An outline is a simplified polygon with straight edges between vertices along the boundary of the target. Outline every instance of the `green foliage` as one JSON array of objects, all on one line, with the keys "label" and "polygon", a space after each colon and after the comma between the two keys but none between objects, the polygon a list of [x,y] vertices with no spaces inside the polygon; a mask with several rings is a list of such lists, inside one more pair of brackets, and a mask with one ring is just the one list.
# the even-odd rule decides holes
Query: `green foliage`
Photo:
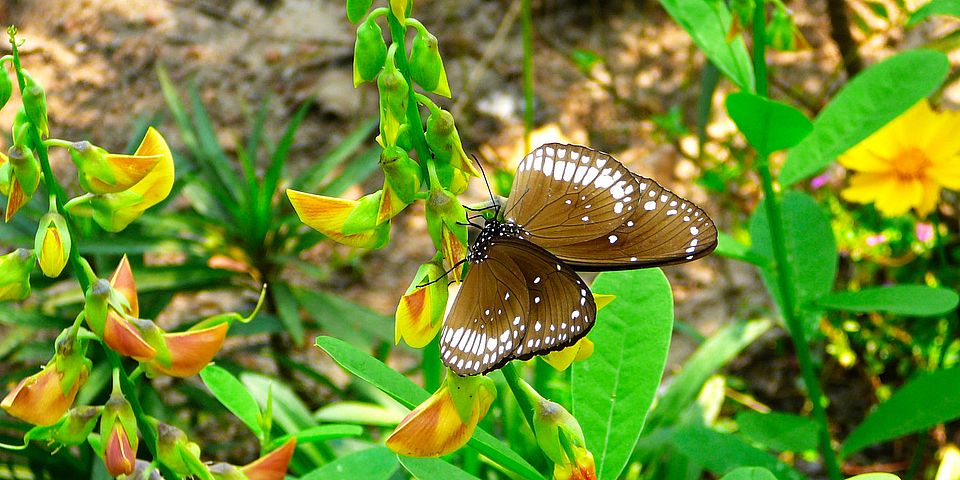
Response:
[{"label": "green foliage", "polygon": [[[780,175],[781,182],[785,185],[790,185],[816,174],[834,160],[839,155],[864,139],[934,91],[945,79],[950,66],[942,53],[926,50],[914,50],[897,54],[872,66],[853,79],[840,90],[814,121],[812,132],[789,153]],[[913,74],[922,71],[924,75]]]},{"label": "green foliage", "polygon": [[927,317],[935,317],[948,314],[956,310],[958,302],[958,296],[955,291],[945,288],[933,288],[921,285],[892,285],[894,286],[869,288],[858,291],[837,292],[821,296],[816,303],[821,307],[836,310],[854,312],[886,312],[899,315]]},{"label": "green foliage", "polygon": [[956,0],[933,0],[928,2],[911,14],[907,22],[907,27],[912,27],[931,16],[938,15],[960,16],[960,1]]},{"label": "green foliage", "polygon": [[770,471],[778,480],[801,480],[803,476],[773,456],[746,443],[734,436],[700,426],[686,426],[676,430],[673,434],[671,440],[678,450],[682,452],[693,461],[702,465],[708,470],[718,475],[724,475],[740,467],[760,467]]},{"label": "green foliage", "polygon": [[780,412],[774,412],[763,414],[752,411],[742,411],[736,417],[736,422],[741,434],[753,442],[768,450],[800,452],[816,449],[819,425],[811,418]]},{"label": "green foliage", "polygon": [[742,92],[738,92],[728,96],[726,102],[728,113],[753,147],[763,156],[781,150],[793,147],[809,134],[812,128],[811,122],[798,110],[788,105],[755,95]]},{"label": "green foliage", "polygon": [[[658,268],[601,274],[594,283],[593,290],[598,293],[614,295],[619,299],[601,312],[590,336],[596,349],[592,357],[574,365],[572,385],[574,412],[580,422],[589,447],[594,454],[599,478],[617,478],[624,468],[643,427],[645,419],[660,382],[670,341],[673,319],[673,303],[672,294],[665,276]],[[642,321],[638,316],[642,311]]]}]

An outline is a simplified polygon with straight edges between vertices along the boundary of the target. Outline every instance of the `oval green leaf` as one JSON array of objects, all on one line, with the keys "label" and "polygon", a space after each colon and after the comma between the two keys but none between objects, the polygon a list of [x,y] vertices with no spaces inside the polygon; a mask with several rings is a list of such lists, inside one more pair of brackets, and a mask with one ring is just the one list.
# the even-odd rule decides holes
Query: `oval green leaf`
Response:
[{"label": "oval green leaf", "polygon": [[588,449],[593,453],[599,478],[618,478],[633,451],[661,379],[671,336],[673,320],[673,300],[669,282],[659,269],[600,273],[592,287],[594,293],[615,294],[616,300],[600,312],[589,338],[594,342],[595,351],[588,359],[574,364],[572,386],[574,412],[584,432]]},{"label": "oval green leaf", "polygon": [[732,20],[731,14],[724,1],[687,0],[660,0],[661,4],[668,13],[691,37],[707,58],[741,89],[747,91],[754,91],[755,83],[751,60],[743,39],[736,35],[732,41],[727,39]]},{"label": "oval green leaf", "polygon": [[[316,341],[317,346],[324,350],[342,367],[354,375],[370,383],[409,408],[413,408],[428,398],[430,394],[399,373],[384,364],[377,359],[357,349],[350,344],[333,337],[319,336]],[[545,479],[530,464],[499,440],[478,427],[469,441],[468,445],[497,463],[527,479],[541,480]]]},{"label": "oval green leaf", "polygon": [[760,467],[742,467],[734,470],[721,477],[721,480],[776,480],[776,477],[767,469]]},{"label": "oval green leaf", "polygon": [[[837,250],[832,229],[828,218],[814,199],[807,194],[797,191],[787,191],[782,198],[782,209],[786,248],[788,257],[788,269],[791,274],[796,297],[800,305],[811,303],[826,294],[832,289],[838,266]],[[764,200],[756,208],[750,222],[750,231],[753,243],[752,249],[759,255],[766,258],[774,258],[773,248]],[[780,290],[776,282],[776,274],[770,269],[761,269],[761,274],[768,289],[781,307]]]},{"label": "oval green leaf", "polygon": [[261,413],[255,399],[239,380],[223,368],[213,364],[208,364],[200,373],[201,379],[211,392],[227,409],[241,420],[259,439],[263,439],[263,432],[259,421]]},{"label": "oval green leaf", "polygon": [[472,475],[457,467],[439,458],[418,458],[398,456],[398,459],[401,464],[414,478],[425,479],[462,480],[479,480],[477,476]]},{"label": "oval green leaf", "polygon": [[911,27],[931,16],[936,15],[947,15],[960,17],[960,0],[932,0],[921,7],[911,15],[906,25],[907,27]]},{"label": "oval green leaf", "polygon": [[956,388],[960,383],[960,366],[930,373],[911,380],[869,414],[866,419],[851,432],[842,446],[841,455],[845,457],[865,447],[908,434],[925,430],[935,425],[960,418],[960,395],[956,395]]},{"label": "oval green leaf", "polygon": [[752,146],[762,155],[793,147],[809,134],[813,127],[809,119],[801,112],[792,106],[765,98],[750,93],[738,92],[728,96],[725,102],[728,114]]},{"label": "oval green leaf", "polygon": [[828,294],[820,298],[817,302],[819,306],[828,309],[853,312],[883,312],[901,315],[924,317],[931,317],[944,315],[956,310],[960,298],[953,289],[929,287],[924,285],[894,285],[896,286],[867,288],[859,291],[836,292]]},{"label": "oval green leaf", "polygon": [[372,6],[373,0],[346,0],[346,11],[348,20],[354,24],[362,20]]},{"label": "oval green leaf", "polygon": [[812,132],[803,141],[790,151],[779,178],[782,184],[790,185],[816,174],[841,154],[864,139],[934,91],[944,80],[949,70],[949,62],[944,54],[929,50],[912,50],[895,55],[866,69],[847,84],[820,113],[814,122]]},{"label": "oval green leaf", "polygon": [[341,457],[316,469],[301,477],[300,480],[386,480],[392,477],[398,468],[397,458],[393,452],[383,446],[377,446]]},{"label": "oval green leaf", "polygon": [[772,455],[756,448],[744,442],[735,436],[717,431],[698,425],[689,425],[678,429],[672,433],[671,441],[676,448],[694,462],[701,465],[708,470],[718,475],[723,475],[741,467],[761,467],[769,471],[779,480],[800,480],[804,477]]},{"label": "oval green leaf", "polygon": [[783,412],[773,412],[765,414],[753,411],[742,411],[736,417],[736,421],[741,434],[753,442],[760,445],[769,450],[799,452],[818,449],[818,443],[819,425],[811,418]]}]

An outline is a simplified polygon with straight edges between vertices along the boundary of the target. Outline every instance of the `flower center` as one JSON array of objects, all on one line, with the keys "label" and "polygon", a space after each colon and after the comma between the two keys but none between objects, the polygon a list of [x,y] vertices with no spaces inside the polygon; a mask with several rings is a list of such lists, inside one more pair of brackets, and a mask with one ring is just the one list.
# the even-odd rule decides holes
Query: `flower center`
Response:
[{"label": "flower center", "polygon": [[906,181],[925,178],[929,164],[930,166],[930,161],[925,152],[918,148],[914,147],[909,147],[899,152],[899,154],[891,158],[892,168],[895,175],[901,180]]}]

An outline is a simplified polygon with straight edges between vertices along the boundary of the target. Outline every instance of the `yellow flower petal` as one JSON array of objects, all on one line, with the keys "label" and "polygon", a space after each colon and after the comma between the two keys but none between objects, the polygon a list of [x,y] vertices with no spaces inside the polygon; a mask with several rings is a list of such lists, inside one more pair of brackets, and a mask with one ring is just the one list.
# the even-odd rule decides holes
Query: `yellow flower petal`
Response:
[{"label": "yellow flower petal", "polygon": [[389,223],[384,223],[372,229],[349,235],[341,234],[344,223],[354,209],[358,206],[360,202],[331,197],[321,196],[288,189],[287,196],[302,222],[337,242],[349,246],[365,248],[379,248],[386,244],[389,234]]},{"label": "yellow flower petal", "polygon": [[567,369],[575,361],[586,359],[593,353],[594,345],[588,338],[584,338],[573,345],[562,350],[551,352],[540,357],[557,370],[562,371]]},{"label": "yellow flower petal", "polygon": [[464,446],[472,435],[478,422],[486,413],[494,398],[486,388],[477,388],[473,408],[468,422],[462,421],[446,383],[440,389],[403,419],[386,441],[387,447],[401,455],[417,457],[435,457],[449,454]]}]

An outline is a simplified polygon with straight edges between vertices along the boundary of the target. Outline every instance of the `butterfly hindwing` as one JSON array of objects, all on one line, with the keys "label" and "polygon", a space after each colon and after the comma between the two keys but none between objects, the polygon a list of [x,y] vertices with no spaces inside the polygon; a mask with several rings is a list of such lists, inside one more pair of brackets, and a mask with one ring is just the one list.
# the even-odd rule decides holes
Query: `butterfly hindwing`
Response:
[{"label": "butterfly hindwing", "polygon": [[445,365],[459,375],[471,375],[487,373],[516,358],[525,359],[572,345],[589,331],[596,317],[596,308],[592,295],[583,280],[568,266],[547,251],[530,242],[516,236],[488,234],[500,225],[495,221],[483,230],[488,233],[475,243],[471,252],[470,268],[440,333],[441,357]]},{"label": "butterfly hindwing", "polygon": [[662,187],[653,180],[634,174],[609,155],[580,146],[547,144],[528,155],[520,163],[505,215],[525,228],[530,234],[530,239],[579,270],[609,270],[639,268],[685,262],[704,256],[716,247],[716,227],[703,211],[691,202]]}]

